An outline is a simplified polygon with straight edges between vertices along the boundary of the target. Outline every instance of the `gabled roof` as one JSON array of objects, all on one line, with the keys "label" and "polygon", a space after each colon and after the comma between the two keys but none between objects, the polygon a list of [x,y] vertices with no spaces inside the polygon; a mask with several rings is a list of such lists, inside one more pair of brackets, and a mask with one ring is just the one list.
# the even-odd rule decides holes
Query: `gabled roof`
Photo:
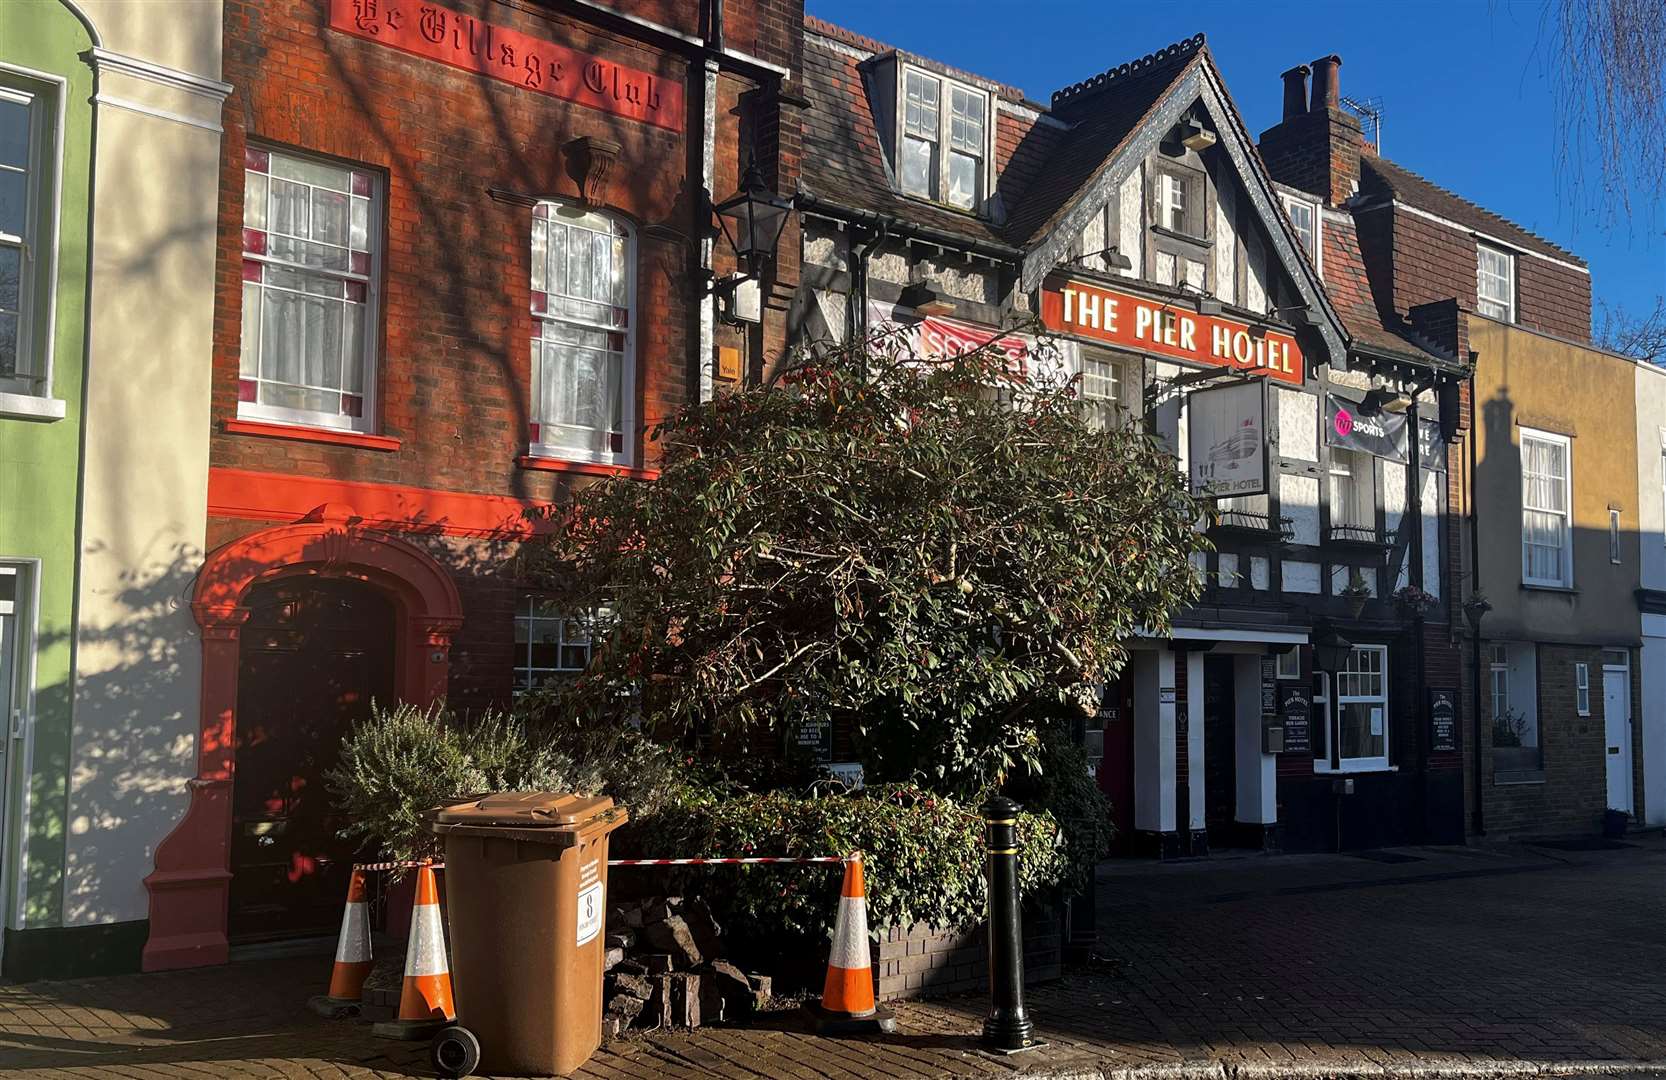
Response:
[{"label": "gabled roof", "polygon": [[1526,250],[1553,258],[1571,261],[1585,267],[1584,260],[1507,219],[1468,200],[1389,160],[1368,152],[1361,157],[1361,193],[1387,196]]},{"label": "gabled roof", "polygon": [[1054,93],[1052,116],[1070,126],[1047,158],[1043,175],[1012,211],[1006,231],[1010,241],[1024,245],[1052,227],[1089,183],[1140,129],[1165,95],[1204,54],[1204,36],[1199,34]]}]

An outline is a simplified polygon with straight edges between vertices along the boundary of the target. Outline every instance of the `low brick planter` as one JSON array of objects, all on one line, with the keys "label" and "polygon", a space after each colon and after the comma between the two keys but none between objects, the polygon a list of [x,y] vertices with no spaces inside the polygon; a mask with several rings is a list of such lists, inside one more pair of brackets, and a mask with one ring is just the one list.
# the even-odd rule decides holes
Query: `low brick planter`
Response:
[{"label": "low brick planter", "polygon": [[[877,997],[880,1001],[933,997],[987,989],[987,933],[984,925],[967,930],[933,930],[922,923],[907,927],[893,926],[880,931],[874,965]],[[1025,982],[1039,984],[1062,976],[1062,922],[1055,909],[1027,912],[1024,922]]]}]

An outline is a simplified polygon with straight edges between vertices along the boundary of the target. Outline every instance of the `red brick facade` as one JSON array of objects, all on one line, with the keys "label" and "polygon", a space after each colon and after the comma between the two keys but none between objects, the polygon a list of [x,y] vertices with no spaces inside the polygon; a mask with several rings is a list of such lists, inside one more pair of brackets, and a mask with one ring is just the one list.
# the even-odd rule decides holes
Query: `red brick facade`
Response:
[{"label": "red brick facade", "polygon": [[[679,132],[477,75],[329,27],[329,4],[315,0],[230,0],[225,15],[225,79],[235,87],[224,109],[211,453],[220,500],[211,498],[209,545],[295,517],[293,479],[397,486],[409,493],[407,517],[381,524],[425,534],[418,542],[456,572],[467,619],[453,646],[453,694],[465,704],[506,694],[515,588],[481,571],[504,563],[511,548],[481,524],[504,515],[472,513],[458,495],[546,504],[606,467],[526,461],[531,384],[530,227],[536,198],[579,199],[584,175],[573,141],[587,137],[619,144],[618,160],[598,207],[628,220],[636,233],[634,430],[625,434],[636,467],[653,465],[642,430],[698,393],[703,293],[695,255],[706,225],[699,175],[706,57],[717,70],[711,196],[720,201],[736,190],[747,154],[756,153],[767,183],[790,194],[796,187],[801,149],[799,103],[790,81],[758,77],[798,67],[802,5],[786,0],[725,5],[722,55],[598,11],[587,20],[505,0],[453,0],[452,11],[681,85],[689,106]],[[380,309],[376,314],[376,440],[237,423],[242,316],[242,240],[245,148],[290,149],[377,173],[387,197],[371,227],[383,250]],[[784,300],[796,286],[799,243],[792,223],[767,274],[763,325],[739,328],[716,324],[711,343],[758,359],[785,347]],[[702,5],[661,2],[631,5],[632,15],[699,38]],[[713,243],[716,274],[735,269],[720,238]],[[262,476],[287,478],[284,497],[266,489]],[[382,1],[414,20],[421,4]]]}]

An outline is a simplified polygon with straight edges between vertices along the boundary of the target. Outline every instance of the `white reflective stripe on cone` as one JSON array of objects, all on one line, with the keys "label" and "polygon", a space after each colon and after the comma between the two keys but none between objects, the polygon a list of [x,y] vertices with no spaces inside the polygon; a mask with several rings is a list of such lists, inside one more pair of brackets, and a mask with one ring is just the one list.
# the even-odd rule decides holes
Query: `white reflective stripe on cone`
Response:
[{"label": "white reflective stripe on cone", "polygon": [[846,969],[857,969],[870,967],[865,900],[860,897],[841,897],[834,938],[831,948],[829,962],[833,966]]},{"label": "white reflective stripe on cone", "polygon": [[360,902],[347,904],[335,958],[336,962],[364,962],[372,959],[370,937],[368,925],[368,904]]},{"label": "white reflective stripe on cone", "polygon": [[449,974],[441,923],[439,905],[419,905],[414,908],[404,972],[406,977]]}]

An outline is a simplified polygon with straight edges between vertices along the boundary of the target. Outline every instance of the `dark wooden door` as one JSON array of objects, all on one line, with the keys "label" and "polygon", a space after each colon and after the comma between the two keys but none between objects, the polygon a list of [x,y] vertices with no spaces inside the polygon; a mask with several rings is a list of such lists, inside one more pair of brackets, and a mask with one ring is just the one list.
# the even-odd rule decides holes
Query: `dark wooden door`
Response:
[{"label": "dark wooden door", "polygon": [[391,602],[375,589],[357,582],[302,578],[254,588],[249,597],[250,616],[241,633],[235,756],[229,931],[235,942],[333,932],[339,925],[355,845],[336,836],[343,823],[332,812],[323,774],[338,761],[341,741],[352,723],[368,715],[372,700],[391,702],[394,621]]},{"label": "dark wooden door", "polygon": [[1234,836],[1236,804],[1235,690],[1233,657],[1206,655],[1204,661],[1203,711],[1205,770],[1205,818],[1211,848],[1223,848],[1229,845]]},{"label": "dark wooden door", "polygon": [[1134,836],[1134,785],[1132,683],[1130,674],[1125,670],[1115,682],[1105,686],[1099,717],[1103,727],[1103,756],[1096,771],[1099,786],[1111,803],[1112,819],[1117,831],[1112,849],[1121,855],[1131,849]]}]

